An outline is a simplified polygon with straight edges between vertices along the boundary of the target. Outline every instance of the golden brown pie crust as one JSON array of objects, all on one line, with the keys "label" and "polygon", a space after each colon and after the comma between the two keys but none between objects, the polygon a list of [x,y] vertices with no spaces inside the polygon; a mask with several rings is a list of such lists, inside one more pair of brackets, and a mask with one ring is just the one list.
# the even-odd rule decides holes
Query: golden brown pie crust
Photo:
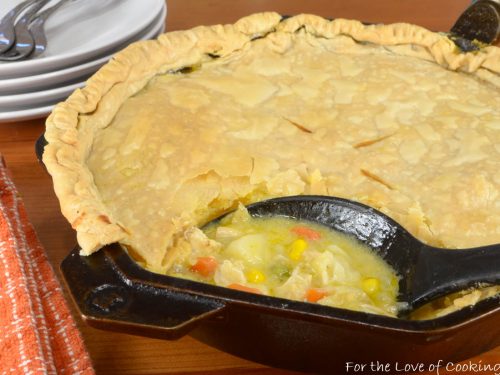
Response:
[{"label": "golden brown pie crust", "polygon": [[[402,224],[421,240],[443,247],[470,247],[500,242],[499,171],[500,118],[498,92],[500,85],[500,48],[490,46],[473,53],[461,53],[448,37],[410,24],[364,25],[357,21],[339,19],[331,21],[312,15],[300,15],[284,20],[277,13],[261,13],[244,18],[232,25],[220,25],[164,34],[158,40],[135,43],[119,53],[87,82],[86,87],[73,93],[65,102],[58,105],[48,119],[45,136],[48,142],[43,158],[49,172],[64,215],[76,231],[83,255],[88,255],[109,243],[122,242],[151,270],[163,273],[178,255],[201,241],[195,227],[241,201],[245,203],[265,197],[308,193],[338,195],[364,202],[384,211]],[[276,99],[275,90],[257,76],[246,77],[233,62],[246,57],[252,65],[251,48],[281,55],[296,56],[314,49],[337,54],[343,79],[336,82],[337,91],[329,93],[338,105],[356,105],[356,93],[349,95],[354,77],[361,72],[376,83],[377,78],[365,67],[356,72],[353,67],[367,63],[348,60],[342,65],[342,56],[366,57],[383,56],[373,66],[390,64],[389,58],[402,63],[408,73],[397,77],[408,85],[418,85],[428,92],[433,90],[425,71],[420,77],[410,70],[429,67],[431,74],[454,74],[465,82],[461,86],[450,80],[457,95],[443,114],[450,129],[439,134],[425,122],[400,128],[388,125],[396,119],[404,124],[409,118],[378,113],[374,121],[385,125],[361,138],[330,134],[320,121],[303,122],[306,115],[279,113],[279,126],[288,123],[290,137],[309,135],[304,147],[315,150],[326,138],[332,147],[332,163],[345,162],[346,168],[333,173],[322,159],[315,165],[315,153],[304,153],[293,166],[281,153],[274,159],[271,151],[239,154],[238,150],[245,142],[258,144],[261,128],[224,129],[243,142],[221,147],[227,154],[207,159],[205,146],[217,144],[225,132],[208,132],[192,137],[201,148],[172,151],[177,141],[175,131],[182,131],[181,114],[171,113],[173,124],[168,137],[172,147],[165,146],[159,151],[167,161],[171,157],[191,171],[178,172],[158,164],[155,176],[165,176],[170,182],[157,180],[146,191],[168,189],[171,193],[166,200],[177,198],[163,207],[155,194],[150,212],[135,220],[111,203],[115,187],[106,186],[105,161],[114,158],[115,148],[124,155],[144,146],[139,139],[152,127],[169,126],[167,117],[155,117],[159,122],[143,121],[158,111],[161,101],[147,98],[148,92],[167,97],[171,109],[177,105],[168,88],[175,88],[183,101],[176,106],[200,118],[206,111],[200,94],[190,101],[191,90],[184,91],[177,72],[186,67],[201,68],[193,73],[194,84],[209,90],[212,84],[220,94],[235,97],[232,92],[240,90],[234,108],[262,108],[263,98],[273,97],[274,105],[293,106],[282,98]],[[362,93],[370,106],[382,105],[390,98],[382,86],[366,87]],[[432,154],[447,172],[442,176],[416,175],[420,167],[433,163],[427,156]],[[269,82],[281,90],[288,77],[267,70],[274,66],[271,60],[258,66],[263,76],[281,76]],[[331,116],[332,124],[344,120],[346,132],[357,134],[356,126],[364,117],[349,116],[350,126],[339,109],[339,117]],[[132,118],[135,123],[125,125],[130,137],[119,140],[131,148],[105,141]],[[122,168],[109,164],[117,182],[135,172],[134,167]],[[408,195],[419,181],[423,184],[418,189],[433,197],[429,203]],[[430,116],[436,104],[424,95],[418,110]],[[126,206],[128,199],[140,200],[141,196],[120,192],[121,206]],[[308,75],[309,81],[324,82],[317,69]],[[429,149],[438,136],[447,149]],[[176,195],[175,177],[183,175],[181,192]],[[148,100],[154,101],[154,108],[137,114]],[[389,147],[396,147],[401,161],[389,160],[394,154]],[[235,82],[223,83],[235,73],[241,88]],[[457,113],[471,121],[470,128],[463,124]],[[232,74],[216,80],[227,66]],[[148,241],[147,234],[161,233],[155,241]],[[480,102],[469,96],[469,89],[479,94]],[[154,218],[155,224],[149,227],[143,217]],[[440,204],[448,206],[449,214],[444,214]],[[451,93],[443,89],[442,102]],[[293,152],[301,145],[291,142]],[[387,157],[383,164],[371,162]],[[436,82],[452,76],[435,77]],[[170,212],[159,215],[161,207]],[[141,191],[139,185],[129,191]],[[310,88],[309,82],[301,93]]]}]

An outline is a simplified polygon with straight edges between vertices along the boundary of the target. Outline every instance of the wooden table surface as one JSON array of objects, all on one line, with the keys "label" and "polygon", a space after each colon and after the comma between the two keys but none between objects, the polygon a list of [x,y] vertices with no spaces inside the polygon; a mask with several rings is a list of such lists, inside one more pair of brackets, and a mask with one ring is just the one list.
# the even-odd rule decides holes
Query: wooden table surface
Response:
[{"label": "wooden table surface", "polygon": [[[386,23],[403,21],[418,24],[433,30],[448,31],[456,18],[467,5],[470,0],[351,0],[347,1],[329,0],[168,0],[167,30],[187,29],[201,24],[232,23],[242,16],[255,12],[272,10],[289,15],[304,12],[318,14],[327,17],[339,17],[360,19],[367,22]],[[268,374],[284,374],[289,372],[270,368],[235,357],[207,346],[189,337],[171,342],[102,331],[86,326],[75,313],[77,321],[98,374],[158,374],[162,373],[247,374],[251,373]],[[60,213],[59,206],[52,189],[51,180],[37,161],[34,152],[34,140],[43,132],[45,119],[0,124],[0,151],[3,155],[26,205],[28,213],[55,269],[76,242],[74,232]],[[500,363],[500,346],[471,360],[475,363]]]}]

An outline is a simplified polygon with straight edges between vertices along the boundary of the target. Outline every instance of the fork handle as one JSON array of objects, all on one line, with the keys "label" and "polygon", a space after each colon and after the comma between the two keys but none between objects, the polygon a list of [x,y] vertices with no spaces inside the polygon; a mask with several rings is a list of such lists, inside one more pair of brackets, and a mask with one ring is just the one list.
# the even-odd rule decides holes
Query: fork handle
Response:
[{"label": "fork handle", "polygon": [[38,0],[33,7],[29,9],[26,13],[22,15],[21,19],[16,23],[16,27],[19,24],[28,25],[36,16],[37,12],[45,6],[50,0]]},{"label": "fork handle", "polygon": [[19,21],[17,21],[14,27],[16,38],[15,46],[2,55],[0,55],[0,61],[14,61],[19,60],[28,56],[35,50],[35,41],[29,30],[29,25],[36,16],[37,12],[45,6],[50,0],[39,0],[29,9],[24,13]]},{"label": "fork handle", "polygon": [[26,0],[16,6],[7,13],[0,21],[0,54],[2,54],[9,50],[13,46],[15,42],[16,34],[15,36],[14,24],[17,17],[21,14],[24,9],[33,4],[35,0]]},{"label": "fork handle", "polygon": [[27,0],[19,4],[12,9],[4,16],[0,22],[2,23],[8,20],[12,20],[12,24],[22,11],[33,3],[34,3],[34,0]]},{"label": "fork handle", "polygon": [[41,55],[45,51],[47,44],[47,40],[45,35],[44,26],[47,19],[56,11],[62,6],[70,1],[76,1],[74,0],[61,0],[56,4],[40,13],[34,18],[32,23],[30,24],[29,29],[33,37],[35,46],[33,51],[30,57],[35,57]]}]

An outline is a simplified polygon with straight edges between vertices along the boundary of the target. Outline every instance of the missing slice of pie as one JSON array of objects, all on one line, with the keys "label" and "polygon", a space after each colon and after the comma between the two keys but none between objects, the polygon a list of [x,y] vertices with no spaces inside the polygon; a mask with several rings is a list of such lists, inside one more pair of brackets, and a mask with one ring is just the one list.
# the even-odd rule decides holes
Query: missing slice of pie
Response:
[{"label": "missing slice of pie", "polygon": [[[500,243],[500,48],[489,46],[472,53],[462,53],[448,37],[410,24],[372,25],[341,19],[331,21],[312,15],[300,15],[284,20],[276,13],[261,13],[244,18],[232,25],[204,27],[162,35],[158,40],[135,43],[124,50],[64,102],[57,106],[47,121],[44,161],[52,177],[62,211],[75,230],[85,256],[112,242],[121,242],[136,260],[151,271],[163,273],[182,258],[213,245],[197,227],[235,206],[271,197],[301,194],[331,195],[359,201],[379,209],[403,225],[420,240],[439,247],[465,248]],[[449,301],[459,307],[475,299],[468,294]]]}]

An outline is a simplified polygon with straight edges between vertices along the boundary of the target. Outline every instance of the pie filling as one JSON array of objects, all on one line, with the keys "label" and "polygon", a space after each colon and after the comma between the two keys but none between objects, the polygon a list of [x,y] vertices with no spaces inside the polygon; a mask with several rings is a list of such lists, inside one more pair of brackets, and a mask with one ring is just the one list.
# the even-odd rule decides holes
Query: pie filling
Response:
[{"label": "pie filling", "polygon": [[193,250],[191,254],[173,265],[167,274],[171,276],[179,277],[258,294],[295,300],[395,317],[400,306],[397,301],[399,279],[395,271],[377,254],[367,246],[353,238],[322,225],[285,217],[251,217],[244,207],[239,207],[237,211],[206,227],[204,231],[210,240],[211,246]]},{"label": "pie filling", "polygon": [[[500,243],[500,96],[494,73],[484,68],[482,75],[446,69],[434,61],[419,43],[384,45],[358,41],[343,32],[326,38],[299,27],[295,32],[276,30],[244,44],[229,53],[207,53],[202,61],[154,75],[143,88],[123,101],[113,118],[95,132],[86,161],[99,200],[108,214],[105,218],[118,225],[125,233],[120,241],[143,266],[155,272],[165,273],[178,261],[206,245],[208,239],[198,228],[213,218],[238,206],[266,198],[302,194],[330,195],[354,200],[373,206],[394,219],[420,240],[439,247],[464,248]],[[457,304],[465,304],[471,294],[466,294]]]}]

